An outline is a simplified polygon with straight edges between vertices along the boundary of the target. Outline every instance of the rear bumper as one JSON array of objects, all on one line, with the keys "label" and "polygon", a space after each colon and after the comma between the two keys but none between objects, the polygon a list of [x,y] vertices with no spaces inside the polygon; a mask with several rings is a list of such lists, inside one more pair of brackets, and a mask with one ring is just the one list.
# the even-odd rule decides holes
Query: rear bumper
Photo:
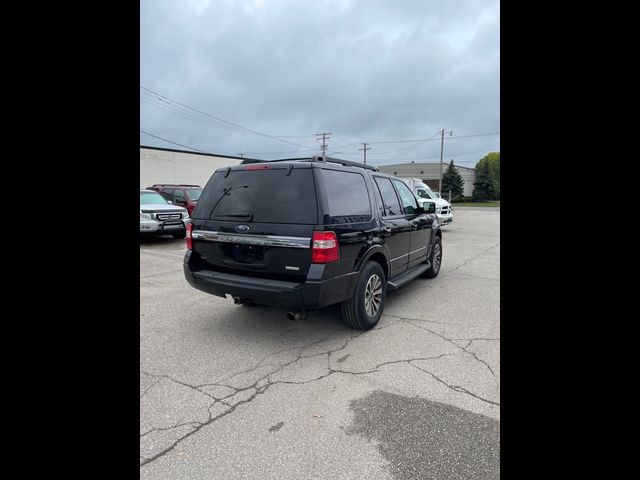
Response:
[{"label": "rear bumper", "polygon": [[[213,271],[190,266],[189,262],[191,251],[188,251],[185,256],[183,266],[185,277],[188,283],[193,287],[204,292],[225,298],[226,294],[238,297],[248,298],[257,303],[285,308],[294,308],[315,309],[320,308],[344,301],[352,296],[359,273],[355,272],[326,280],[307,280],[303,283],[299,283],[259,278]],[[325,265],[312,265],[316,270],[313,275],[317,277]]]}]

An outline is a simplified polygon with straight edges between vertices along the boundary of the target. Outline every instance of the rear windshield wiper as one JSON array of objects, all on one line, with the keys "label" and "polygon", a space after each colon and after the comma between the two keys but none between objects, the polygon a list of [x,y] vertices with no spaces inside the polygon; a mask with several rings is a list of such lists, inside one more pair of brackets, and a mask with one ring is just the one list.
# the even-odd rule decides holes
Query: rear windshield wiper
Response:
[{"label": "rear windshield wiper", "polygon": [[222,199],[227,195],[233,190],[237,188],[248,188],[248,185],[243,185],[239,186],[226,187],[223,189],[223,193],[215,203],[210,212],[209,217],[211,218],[213,212]]}]

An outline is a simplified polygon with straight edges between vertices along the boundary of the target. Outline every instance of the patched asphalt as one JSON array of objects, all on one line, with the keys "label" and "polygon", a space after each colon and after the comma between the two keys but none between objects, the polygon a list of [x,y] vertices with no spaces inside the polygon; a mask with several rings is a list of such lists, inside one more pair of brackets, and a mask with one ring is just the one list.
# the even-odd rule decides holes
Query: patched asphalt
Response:
[{"label": "patched asphalt", "polygon": [[474,479],[499,479],[500,441],[500,424],[498,420],[449,405],[415,397],[408,397],[383,391],[376,391],[352,402],[351,407],[355,413],[353,423],[345,432],[361,435],[377,444],[379,450],[388,463],[392,475],[397,479],[447,479],[451,480]]}]

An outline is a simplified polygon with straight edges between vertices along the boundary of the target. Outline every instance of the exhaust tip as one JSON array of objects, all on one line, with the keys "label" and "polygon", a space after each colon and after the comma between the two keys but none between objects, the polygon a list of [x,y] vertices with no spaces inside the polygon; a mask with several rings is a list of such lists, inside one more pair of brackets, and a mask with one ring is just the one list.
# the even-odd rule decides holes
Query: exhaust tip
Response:
[{"label": "exhaust tip", "polygon": [[287,318],[292,321],[295,321],[307,319],[309,315],[307,311],[305,310],[292,310],[287,313]]}]

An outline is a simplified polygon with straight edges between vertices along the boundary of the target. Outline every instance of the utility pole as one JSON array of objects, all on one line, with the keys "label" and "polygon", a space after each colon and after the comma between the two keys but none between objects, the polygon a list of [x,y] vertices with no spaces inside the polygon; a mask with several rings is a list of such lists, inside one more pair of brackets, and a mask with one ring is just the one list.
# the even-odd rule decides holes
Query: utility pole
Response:
[{"label": "utility pole", "polygon": [[322,156],[325,156],[326,148],[326,142],[331,134],[331,132],[324,132],[326,133],[316,134],[316,136],[320,138],[315,139],[318,140],[316,141],[322,140]]},{"label": "utility pole", "polygon": [[[442,129],[441,134],[441,145],[440,166],[439,187],[439,192],[441,199],[442,197],[442,189],[443,167],[443,163],[444,145],[444,141],[445,129]],[[452,136],[452,131],[449,131],[448,134]]]},{"label": "utility pole", "polygon": [[366,152],[371,149],[371,147],[367,147],[368,143],[363,143],[363,148],[360,148],[359,151],[363,151],[364,153],[364,163],[366,166]]}]

